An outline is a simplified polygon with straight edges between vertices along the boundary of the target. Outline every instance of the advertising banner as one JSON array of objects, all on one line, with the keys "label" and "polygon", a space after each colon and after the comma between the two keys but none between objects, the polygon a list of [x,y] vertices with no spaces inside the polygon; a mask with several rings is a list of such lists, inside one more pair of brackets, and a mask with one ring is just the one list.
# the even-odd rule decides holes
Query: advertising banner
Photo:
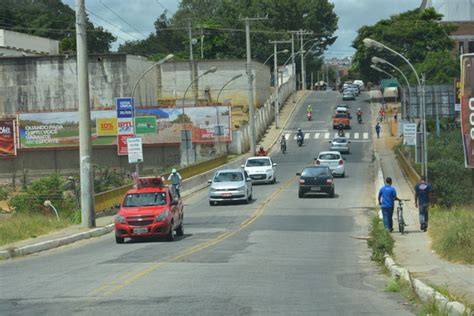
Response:
[{"label": "advertising banner", "polygon": [[119,156],[122,155],[128,155],[128,147],[127,138],[133,137],[136,135],[130,134],[128,135],[117,135],[117,153]]},{"label": "advertising banner", "polygon": [[403,141],[404,145],[412,146],[416,146],[417,142],[416,143],[417,129],[417,124],[413,123],[404,123],[403,126],[403,136],[404,134]]},{"label": "advertising banner", "polygon": [[116,136],[117,134],[117,119],[115,118],[97,118],[96,120],[97,136]]},{"label": "advertising banner", "polygon": [[139,117],[135,117],[135,134],[156,134],[157,126],[156,117],[154,116],[143,116]]},{"label": "advertising banner", "polygon": [[[40,113],[22,113],[18,115],[19,136],[20,148],[47,148],[70,147],[75,147],[79,146],[79,112],[51,112],[47,113],[44,112]],[[116,136],[104,136],[98,137],[96,124],[97,118],[114,118],[116,114],[115,111],[106,110],[102,111],[91,111],[91,136],[93,145],[114,145],[116,142]]]},{"label": "advertising banner", "polygon": [[134,130],[133,122],[133,118],[119,118],[117,119],[118,133],[116,134],[120,135],[124,135],[133,134]]},{"label": "advertising banner", "polygon": [[14,120],[0,120],[0,158],[12,158],[16,157],[16,134],[15,130],[16,128]]},{"label": "advertising banner", "polygon": [[474,91],[474,57],[473,53],[468,55],[461,55],[461,129],[464,151],[465,164],[466,168],[474,168],[474,96],[471,91]]},{"label": "advertising banner", "polygon": [[133,118],[134,114],[134,103],[132,98],[117,98],[116,101],[117,118]]}]

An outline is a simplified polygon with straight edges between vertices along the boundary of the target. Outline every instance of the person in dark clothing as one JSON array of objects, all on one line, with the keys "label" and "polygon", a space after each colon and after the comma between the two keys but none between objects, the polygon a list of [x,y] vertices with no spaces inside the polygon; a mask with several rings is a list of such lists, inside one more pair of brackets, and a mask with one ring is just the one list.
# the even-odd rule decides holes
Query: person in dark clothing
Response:
[{"label": "person in dark clothing", "polygon": [[378,121],[375,127],[375,129],[377,136],[377,138],[380,138],[380,134],[381,128],[380,123],[379,125]]},{"label": "person in dark clothing", "polygon": [[416,184],[415,189],[415,206],[419,208],[420,229],[426,233],[428,226],[428,211],[431,198],[432,188],[431,184],[428,183],[425,176],[422,176],[420,182]]}]

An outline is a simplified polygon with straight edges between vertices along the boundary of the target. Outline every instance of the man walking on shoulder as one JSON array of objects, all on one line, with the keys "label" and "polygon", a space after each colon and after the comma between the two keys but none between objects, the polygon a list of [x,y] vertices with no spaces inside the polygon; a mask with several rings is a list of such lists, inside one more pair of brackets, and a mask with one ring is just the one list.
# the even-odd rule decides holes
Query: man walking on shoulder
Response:
[{"label": "man walking on shoulder", "polygon": [[393,231],[393,222],[394,200],[401,200],[397,197],[397,193],[394,187],[392,187],[392,179],[388,176],[385,181],[385,185],[380,188],[378,196],[378,201],[382,211],[384,227],[391,232]]},{"label": "man walking on shoulder", "polygon": [[420,229],[425,232],[427,231],[428,223],[428,210],[431,196],[432,188],[431,184],[426,182],[426,177],[422,175],[420,182],[416,184],[415,189],[415,207],[418,207],[419,209]]}]

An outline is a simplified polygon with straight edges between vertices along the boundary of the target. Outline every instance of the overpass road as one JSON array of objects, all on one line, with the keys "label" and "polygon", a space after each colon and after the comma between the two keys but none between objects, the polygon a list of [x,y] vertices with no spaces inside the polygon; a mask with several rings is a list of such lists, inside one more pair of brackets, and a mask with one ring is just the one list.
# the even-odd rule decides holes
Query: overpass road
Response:
[{"label": "overpass road", "polygon": [[[288,153],[272,152],[271,156],[277,163],[277,183],[273,185],[254,185],[254,201],[248,205],[230,205],[208,206],[207,191],[197,192],[185,200],[185,236],[171,243],[163,241],[129,242],[117,246],[112,234],[31,256],[0,262],[0,314],[47,315],[83,314],[88,315],[146,315],[150,314],[199,315],[412,315],[412,311],[397,294],[383,292],[387,279],[370,259],[370,253],[365,240],[358,237],[367,236],[370,208],[374,206],[374,193],[372,169],[372,127],[368,124],[355,124],[350,132],[352,153],[346,156],[346,177],[335,179],[336,194],[334,198],[319,196],[299,199],[297,195],[297,178],[294,174],[310,163],[318,152],[329,148],[326,132],[332,138],[331,118],[335,104],[342,103],[339,92],[313,92],[296,112],[285,128],[284,134],[289,134]],[[368,94],[362,94],[357,101],[345,101],[351,104],[353,115],[360,106],[368,119],[369,111]],[[299,148],[291,137],[299,126],[308,134],[304,147]],[[313,122],[306,121],[306,104],[313,104]]]}]

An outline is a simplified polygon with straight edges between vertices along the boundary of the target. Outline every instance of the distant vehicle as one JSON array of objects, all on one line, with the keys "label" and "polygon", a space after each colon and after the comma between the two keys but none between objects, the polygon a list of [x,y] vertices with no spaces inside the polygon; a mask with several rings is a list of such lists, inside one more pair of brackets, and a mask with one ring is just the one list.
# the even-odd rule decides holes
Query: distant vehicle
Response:
[{"label": "distant vehicle", "polygon": [[347,91],[352,92],[353,92],[355,96],[358,96],[360,92],[357,86],[351,85],[350,86],[344,89],[343,93]]},{"label": "distant vehicle", "polygon": [[343,107],[337,107],[335,111],[335,114],[346,114],[348,115],[351,120],[352,118],[352,117],[349,110],[347,109],[349,108]]},{"label": "distant vehicle", "polygon": [[345,129],[350,129],[351,127],[350,122],[350,118],[348,114],[344,113],[338,113],[333,116],[332,124],[334,129],[338,129],[339,125],[342,124]]},{"label": "distant vehicle", "polygon": [[348,110],[350,109],[350,105],[346,104],[337,104],[335,107],[335,109],[340,108],[346,108]]},{"label": "distant vehicle", "polygon": [[115,219],[115,239],[118,244],[124,243],[125,238],[156,237],[166,237],[168,241],[174,241],[175,235],[184,236],[183,223],[183,203],[173,192],[169,187],[164,185],[161,177],[139,178],[137,187],[126,192]]},{"label": "distant vehicle", "polygon": [[336,137],[332,140],[328,142],[332,145],[330,145],[330,150],[333,151],[337,151],[341,153],[345,153],[349,154],[350,152],[350,144],[351,142],[346,138],[348,137]]},{"label": "distant vehicle", "polygon": [[347,100],[355,100],[355,93],[352,91],[348,90],[344,90],[342,97],[342,98],[344,101]]},{"label": "distant vehicle", "polygon": [[240,168],[238,169],[224,169],[216,171],[212,180],[207,180],[210,184],[208,196],[210,205],[213,206],[220,202],[231,201],[240,201],[248,204],[252,199],[253,192],[251,179],[245,170]]},{"label": "distant vehicle", "polygon": [[345,163],[341,153],[337,151],[324,151],[320,152],[317,158],[315,158],[315,164],[319,166],[328,166],[334,176],[345,177]]},{"label": "distant vehicle", "polygon": [[299,198],[303,198],[306,194],[313,193],[325,193],[329,195],[329,197],[333,198],[335,194],[334,180],[329,167],[325,166],[308,166],[303,169],[301,173],[296,173],[297,176],[300,176],[299,182],[298,195]]},{"label": "distant vehicle", "polygon": [[270,157],[249,157],[246,161],[242,167],[246,171],[248,175],[251,179],[253,183],[276,183],[276,168],[277,164],[273,162]]},{"label": "distant vehicle", "polygon": [[357,84],[359,86],[360,90],[363,90],[364,88],[364,82],[361,80],[355,80],[354,79],[353,84]]}]

